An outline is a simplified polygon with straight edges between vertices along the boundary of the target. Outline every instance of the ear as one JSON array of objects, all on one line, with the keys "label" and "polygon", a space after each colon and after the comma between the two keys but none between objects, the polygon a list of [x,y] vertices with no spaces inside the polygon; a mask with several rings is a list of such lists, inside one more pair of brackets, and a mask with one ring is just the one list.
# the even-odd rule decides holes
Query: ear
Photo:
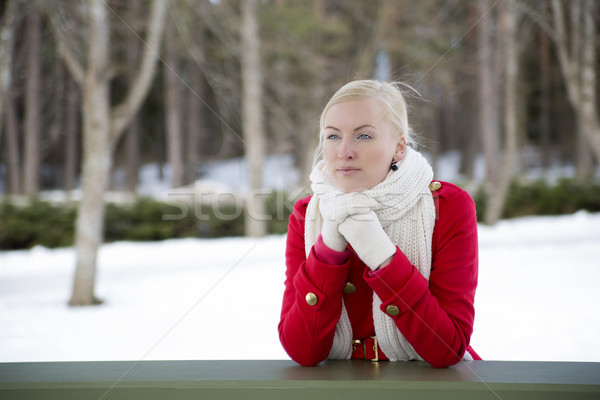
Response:
[{"label": "ear", "polygon": [[402,160],[403,160],[404,157],[406,152],[406,148],[407,146],[405,137],[401,137],[396,146],[396,150],[394,154],[394,160],[398,162]]}]

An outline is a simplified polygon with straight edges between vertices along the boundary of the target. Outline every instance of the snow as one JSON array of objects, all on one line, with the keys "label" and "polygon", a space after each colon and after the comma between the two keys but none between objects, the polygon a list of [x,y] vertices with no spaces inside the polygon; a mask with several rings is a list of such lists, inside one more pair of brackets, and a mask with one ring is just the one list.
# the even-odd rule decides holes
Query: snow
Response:
[{"label": "snow", "polygon": [[[247,194],[249,190],[249,183],[248,167],[244,158],[234,158],[226,160],[222,160],[209,164],[202,164],[203,176],[195,184],[197,192],[199,187],[204,191],[214,189],[219,193],[227,192],[242,195]],[[263,169],[262,187],[266,189],[287,190],[295,188],[300,180],[300,174],[294,164],[293,158],[289,153],[279,155],[271,155],[265,158]],[[140,170],[140,184],[137,191],[140,195],[161,199],[170,193],[178,190],[169,189],[170,169],[168,165],[163,166],[163,178],[161,178],[158,164],[147,164]]]},{"label": "snow", "polygon": [[[182,239],[148,243],[120,242],[104,245],[100,250],[96,293],[106,303],[95,307],[71,308],[67,306],[75,258],[73,248],[53,249],[38,247],[28,251],[0,252],[0,362],[79,360],[229,359],[287,359],[279,343],[277,332],[285,269],[284,262],[285,234],[263,238]],[[480,273],[476,304],[476,321],[471,343],[482,358],[491,360],[600,361],[600,314],[596,309],[600,299],[600,213],[579,212],[572,215],[553,217],[531,217],[502,221],[494,227],[480,226]]]}]

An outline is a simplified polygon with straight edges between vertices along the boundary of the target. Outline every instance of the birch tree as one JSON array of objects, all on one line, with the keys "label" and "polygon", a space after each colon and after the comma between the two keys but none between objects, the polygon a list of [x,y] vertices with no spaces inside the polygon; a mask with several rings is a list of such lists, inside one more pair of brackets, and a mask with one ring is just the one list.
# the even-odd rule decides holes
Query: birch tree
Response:
[{"label": "birch tree", "polygon": [[73,49],[50,10],[50,14],[61,55],[82,93],[83,144],[82,173],[81,179],[82,197],[78,207],[75,244],[76,256],[76,267],[71,298],[68,304],[75,306],[98,304],[101,302],[94,293],[98,249],[103,240],[103,233],[105,204],[103,198],[108,186],[114,148],[118,140],[147,95],[155,72],[165,18],[166,4],[165,0],[156,0],[152,2],[138,75],[121,104],[111,105],[110,94],[110,84],[113,77],[110,53],[110,29],[107,5],[101,0],[90,0],[84,4],[84,59],[81,63],[76,56],[77,52]]}]

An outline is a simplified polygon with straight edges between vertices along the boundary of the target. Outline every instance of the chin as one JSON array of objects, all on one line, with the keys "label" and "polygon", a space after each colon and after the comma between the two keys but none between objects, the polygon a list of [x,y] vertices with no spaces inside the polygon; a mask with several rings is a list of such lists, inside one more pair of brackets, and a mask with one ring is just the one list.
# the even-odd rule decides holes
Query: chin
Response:
[{"label": "chin", "polygon": [[339,190],[345,193],[361,192],[367,190],[368,188],[363,185],[340,184],[334,184],[335,187]]}]

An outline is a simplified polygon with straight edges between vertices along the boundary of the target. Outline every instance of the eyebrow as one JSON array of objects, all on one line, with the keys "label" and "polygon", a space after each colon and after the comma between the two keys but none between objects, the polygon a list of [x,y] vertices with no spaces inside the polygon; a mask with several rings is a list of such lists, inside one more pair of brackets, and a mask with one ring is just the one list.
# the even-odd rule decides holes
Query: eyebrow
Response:
[{"label": "eyebrow", "polygon": [[[375,127],[369,124],[364,124],[366,125],[363,125],[354,129],[354,131],[357,131],[362,129],[368,127],[375,129],[376,129]],[[328,126],[324,128],[327,129],[332,129],[337,131],[341,131],[337,128],[332,126]]]}]

